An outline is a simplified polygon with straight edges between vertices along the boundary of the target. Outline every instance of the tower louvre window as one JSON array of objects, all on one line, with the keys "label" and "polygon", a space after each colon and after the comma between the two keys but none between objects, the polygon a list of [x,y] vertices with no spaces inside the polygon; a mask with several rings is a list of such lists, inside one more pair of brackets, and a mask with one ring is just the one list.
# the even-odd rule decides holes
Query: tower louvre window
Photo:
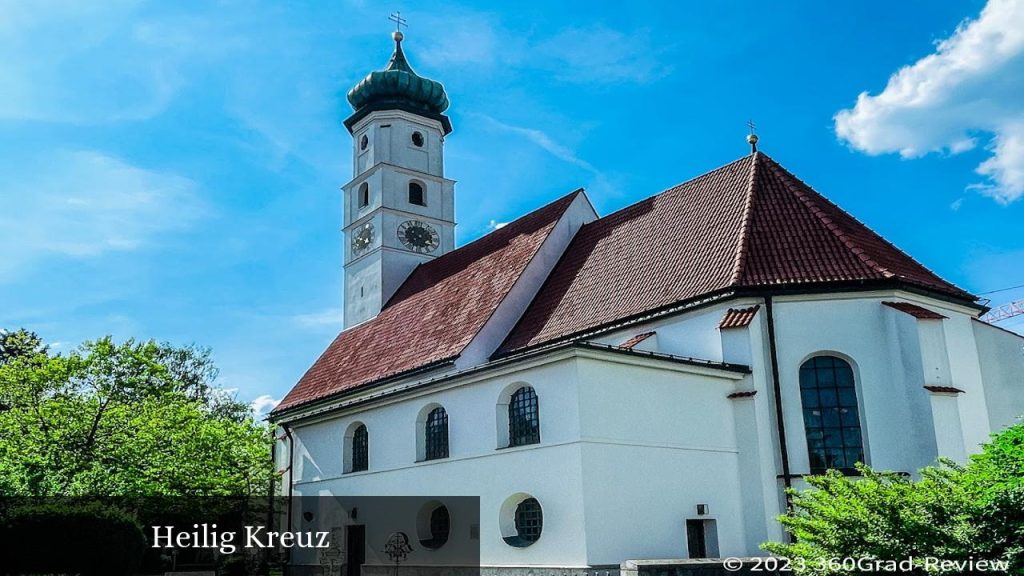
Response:
[{"label": "tower louvre window", "polygon": [[853,371],[849,363],[840,358],[832,356],[819,356],[810,359],[801,366],[799,376],[801,398],[811,474],[820,474],[829,469],[835,469],[849,473],[853,471],[855,462],[864,462],[864,452],[856,390]]},{"label": "tower louvre window", "polygon": [[365,207],[369,205],[369,196],[368,183],[365,182],[360,185],[358,193],[359,197],[359,208]]},{"label": "tower louvre window", "polygon": [[426,205],[425,201],[424,192],[422,185],[416,182],[410,182],[408,188],[409,203],[415,205],[424,206]]},{"label": "tower louvre window", "polygon": [[509,446],[520,446],[540,443],[539,411],[538,400],[535,390],[530,386],[522,386],[512,396],[509,403]]},{"label": "tower louvre window", "polygon": [[446,410],[442,407],[436,407],[428,415],[424,426],[425,442],[425,460],[441,459],[449,457],[448,416]]}]

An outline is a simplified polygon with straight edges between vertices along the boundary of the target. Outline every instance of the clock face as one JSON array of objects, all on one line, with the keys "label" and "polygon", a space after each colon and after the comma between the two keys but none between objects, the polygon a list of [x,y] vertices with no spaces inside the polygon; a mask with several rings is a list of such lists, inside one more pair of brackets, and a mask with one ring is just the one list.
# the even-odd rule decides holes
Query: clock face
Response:
[{"label": "clock face", "polygon": [[399,239],[405,247],[415,252],[422,253],[429,253],[434,251],[439,245],[439,235],[429,224],[416,220],[411,220],[402,223],[399,227],[397,233]]},{"label": "clock face", "polygon": [[353,252],[357,254],[364,252],[371,246],[374,240],[374,229],[373,224],[369,222],[356,229],[351,241]]}]

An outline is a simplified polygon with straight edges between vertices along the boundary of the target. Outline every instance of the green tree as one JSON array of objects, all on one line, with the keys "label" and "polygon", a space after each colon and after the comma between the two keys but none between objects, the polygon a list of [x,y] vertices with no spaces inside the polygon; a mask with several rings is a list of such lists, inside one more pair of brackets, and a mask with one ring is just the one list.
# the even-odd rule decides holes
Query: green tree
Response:
[{"label": "green tree", "polygon": [[[793,559],[797,574],[860,574],[864,571],[828,561],[841,558],[892,560],[935,558],[954,561],[985,560],[1009,562],[1010,574],[1024,574],[1024,424],[1017,424],[1001,432],[963,467],[944,460],[939,466],[923,469],[917,481],[897,473],[879,472],[859,464],[860,477],[847,477],[836,471],[806,479],[813,489],[792,492],[793,510],[779,519],[795,540],[791,543],[767,543],[763,547],[774,554]],[[928,572],[920,563],[912,573],[993,574],[989,569],[973,570],[961,568]]]},{"label": "green tree", "polygon": [[0,365],[6,364],[17,358],[22,358],[45,354],[48,350],[41,339],[36,333],[23,329],[19,329],[14,331],[0,330]]},{"label": "green tree", "polygon": [[176,347],[166,343],[128,341],[118,344],[108,337],[84,344],[69,354],[49,354],[41,342],[29,343],[0,364],[0,494],[36,496],[63,495],[218,495],[245,496],[266,494],[273,474],[270,456],[270,431],[254,420],[248,408],[212,383],[217,375],[209,350],[192,346]]}]

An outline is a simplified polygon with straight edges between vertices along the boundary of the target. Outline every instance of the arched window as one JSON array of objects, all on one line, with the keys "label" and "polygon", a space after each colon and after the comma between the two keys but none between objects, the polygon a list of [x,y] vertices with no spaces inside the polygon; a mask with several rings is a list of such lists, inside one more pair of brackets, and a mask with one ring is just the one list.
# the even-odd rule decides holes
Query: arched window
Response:
[{"label": "arched window", "polygon": [[365,182],[360,185],[358,194],[359,198],[359,207],[364,207],[368,206],[369,202],[369,196],[368,183]]},{"label": "arched window", "polygon": [[410,182],[408,186],[408,191],[409,203],[414,205],[425,206],[424,191],[422,185],[416,182]]},{"label": "arched window", "polygon": [[424,427],[424,444],[425,450],[424,459],[429,460],[445,458],[449,457],[448,426],[448,416],[446,410],[442,407],[436,407],[427,416]]},{"label": "arched window", "polygon": [[368,435],[366,425],[359,425],[353,433],[351,452],[352,463],[351,472],[368,470]]},{"label": "arched window", "polygon": [[799,376],[803,413],[811,470],[811,474],[819,474],[828,469],[836,469],[848,472],[853,471],[855,462],[864,462],[864,450],[853,371],[849,363],[840,358],[829,356],[818,356],[806,361],[801,367]]},{"label": "arched window", "polygon": [[540,443],[540,433],[538,403],[538,398],[532,386],[523,386],[512,394],[508,407],[509,437],[509,446],[520,446]]}]

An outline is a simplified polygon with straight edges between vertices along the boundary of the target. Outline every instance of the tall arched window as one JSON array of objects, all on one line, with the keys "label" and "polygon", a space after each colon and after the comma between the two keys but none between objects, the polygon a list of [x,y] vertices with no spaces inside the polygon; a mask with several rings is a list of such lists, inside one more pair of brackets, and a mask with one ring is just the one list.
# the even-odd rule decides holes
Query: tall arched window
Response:
[{"label": "tall arched window", "polygon": [[508,406],[509,430],[509,446],[519,446],[540,443],[540,434],[538,400],[536,393],[532,386],[524,386],[513,392]]},{"label": "tall arched window", "polygon": [[352,451],[351,460],[352,464],[351,469],[352,472],[368,470],[368,433],[365,425],[359,425],[353,433],[351,451]]},{"label": "tall arched window", "polygon": [[811,473],[819,474],[828,469],[836,469],[848,472],[853,471],[855,462],[864,462],[864,450],[853,371],[849,363],[840,358],[829,356],[818,356],[806,361],[800,368],[800,385],[803,413],[810,463]]},{"label": "tall arched window", "polygon": [[359,207],[364,207],[368,206],[369,202],[369,196],[368,183],[365,182],[360,185],[358,193],[359,199]]},{"label": "tall arched window", "polygon": [[424,459],[429,460],[445,458],[449,457],[448,426],[448,416],[446,410],[442,407],[436,407],[428,415],[424,424],[424,446],[425,450]]},{"label": "tall arched window", "polygon": [[416,182],[410,182],[408,186],[408,193],[409,203],[414,205],[425,206],[424,191],[422,185]]}]

